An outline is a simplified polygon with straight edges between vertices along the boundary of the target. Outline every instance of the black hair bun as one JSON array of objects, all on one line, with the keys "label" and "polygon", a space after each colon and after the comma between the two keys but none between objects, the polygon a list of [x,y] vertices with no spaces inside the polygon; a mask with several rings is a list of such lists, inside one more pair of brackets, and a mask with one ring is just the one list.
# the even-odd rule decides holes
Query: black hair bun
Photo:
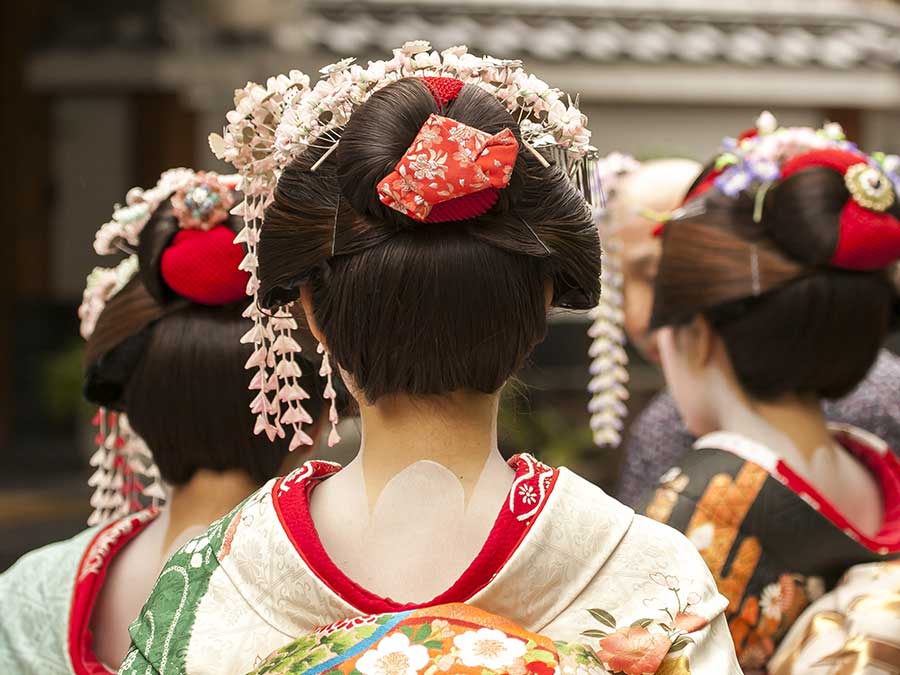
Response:
[{"label": "black hair bun", "polygon": [[141,233],[137,250],[140,278],[147,292],[160,304],[166,304],[176,297],[174,292],[167,286],[162,277],[160,269],[163,253],[179,230],[179,226],[170,203],[166,201],[151,218]]},{"label": "black hair bun", "polygon": [[788,177],[769,191],[765,198],[763,222],[771,239],[787,254],[795,260],[810,266],[825,266],[829,264],[837,248],[840,231],[841,214],[851,196],[842,177],[837,171],[823,167],[811,167]]},{"label": "black hair bun", "polygon": [[[496,134],[508,127],[520,141],[518,126],[503,105],[490,94],[473,85],[464,85],[458,95],[444,107],[439,106],[427,85],[417,78],[407,78],[388,85],[374,94],[354,112],[343,132],[336,152],[337,174],[342,194],[356,211],[395,228],[419,227],[422,223],[382,203],[379,197],[377,187],[381,180],[391,173],[408,149],[431,114],[439,114],[490,134]],[[509,186],[500,191],[500,197],[490,212],[499,213],[509,209],[511,196],[517,193],[521,183],[519,175],[524,168],[522,152]]]}]

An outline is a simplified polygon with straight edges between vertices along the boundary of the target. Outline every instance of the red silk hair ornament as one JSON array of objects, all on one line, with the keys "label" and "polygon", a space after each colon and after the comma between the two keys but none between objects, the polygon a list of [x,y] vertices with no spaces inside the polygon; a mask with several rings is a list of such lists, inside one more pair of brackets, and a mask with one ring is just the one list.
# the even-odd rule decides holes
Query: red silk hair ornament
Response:
[{"label": "red silk hair ornament", "polygon": [[166,284],[179,295],[199,304],[213,306],[225,305],[243,299],[250,274],[237,269],[245,254],[241,246],[233,243],[234,234],[230,228],[220,225],[207,231],[196,229],[183,229],[177,232],[169,246],[163,252],[160,265],[161,274]]},{"label": "red silk hair ornament", "polygon": [[[886,206],[882,209],[860,192],[850,187],[848,175],[858,171],[857,167],[868,164],[867,156],[843,150],[827,149],[808,152],[791,159],[782,166],[782,180],[808,168],[823,167],[836,171],[845,177],[852,195],[843,208],[840,215],[838,242],[830,263],[836,267],[852,270],[875,270],[887,267],[900,258],[900,221],[886,210],[895,198],[892,185],[887,185],[889,201],[882,201]],[[887,177],[881,175],[880,181],[888,181]]]},{"label": "red silk hair ornament", "polygon": [[499,197],[499,190],[508,186],[518,154],[519,144],[513,132],[507,128],[493,135],[443,116],[432,114],[425,122],[409,148],[390,174],[379,182],[377,189],[382,203],[421,222],[433,223],[464,220],[482,215],[494,205]]}]

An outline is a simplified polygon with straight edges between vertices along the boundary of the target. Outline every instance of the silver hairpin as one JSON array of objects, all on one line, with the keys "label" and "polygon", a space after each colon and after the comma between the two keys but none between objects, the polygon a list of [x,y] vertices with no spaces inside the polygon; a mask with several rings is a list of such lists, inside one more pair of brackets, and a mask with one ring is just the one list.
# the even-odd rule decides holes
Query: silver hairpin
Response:
[{"label": "silver hairpin", "polygon": [[127,245],[120,241],[116,241],[114,245],[118,250],[125,254],[129,256],[134,255],[137,251],[130,246]]},{"label": "silver hairpin", "polygon": [[701,215],[706,212],[706,206],[705,199],[698,199],[690,202],[684,206],[678,208],[671,212],[668,221],[674,221],[681,220]]},{"label": "silver hairpin", "polygon": [[336,236],[337,224],[339,216],[340,205],[341,201],[341,194],[338,195],[333,223],[333,232],[331,250],[331,256],[334,257],[336,249]]},{"label": "silver hairpin", "polygon": [[758,250],[758,246],[754,243],[751,247],[751,266],[752,288],[754,297],[761,295],[761,285],[759,269]]},{"label": "silver hairpin", "polygon": [[530,225],[522,216],[517,214],[517,216],[522,223],[526,226],[533,236],[538,243],[544,248],[548,255],[552,255],[551,251],[541,239]]}]

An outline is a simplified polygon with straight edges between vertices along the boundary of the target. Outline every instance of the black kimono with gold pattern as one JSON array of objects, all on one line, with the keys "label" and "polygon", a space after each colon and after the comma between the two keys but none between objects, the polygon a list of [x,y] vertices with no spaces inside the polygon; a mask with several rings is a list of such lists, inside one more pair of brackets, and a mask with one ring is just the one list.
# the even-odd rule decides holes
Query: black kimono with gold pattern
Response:
[{"label": "black kimono with gold pattern", "polygon": [[852,565],[900,557],[900,463],[887,446],[871,434],[843,425],[832,425],[835,440],[852,453],[872,472],[884,496],[884,523],[876,536],[866,537],[808,483],[768,449],[739,435],[721,432],[702,437],[678,466],[665,474],[644,509],[646,515],[682,531],[695,544],[712,571],[721,593],[729,600],[727,616],[741,665],[747,673],[762,672],[781,639],[807,606],[833,586]]}]

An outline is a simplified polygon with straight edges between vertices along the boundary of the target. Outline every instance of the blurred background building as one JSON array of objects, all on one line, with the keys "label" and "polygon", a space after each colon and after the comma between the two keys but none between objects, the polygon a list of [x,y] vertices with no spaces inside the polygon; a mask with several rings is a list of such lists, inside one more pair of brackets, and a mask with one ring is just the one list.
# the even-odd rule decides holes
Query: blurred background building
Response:
[{"label": "blurred background building", "polygon": [[[83,452],[91,445],[90,412],[79,402],[80,345],[75,314],[87,272],[99,262],[90,249],[93,234],[131,185],[153,185],[162,169],[179,165],[222,170],[207,148],[207,133],[221,129],[235,86],[294,68],[310,72],[343,56],[380,59],[408,39],[429,39],[437,49],[466,43],[472,51],[525,60],[530,71],[580,98],[600,151],[625,150],[641,158],[680,155],[705,160],[716,151],[716,139],[750,126],[762,108],[770,108],[783,123],[816,125],[827,119],[839,122],[862,146],[900,153],[900,4],[884,0],[749,0],[733,4],[714,0],[384,0],[96,0],[89,2],[34,0],[3,4],[3,58],[4,240],[0,272],[5,278],[0,327],[0,525],[0,571],[26,548],[75,531],[88,513]],[[606,488],[613,487],[619,456],[591,449],[586,415],[587,347],[584,318],[559,318],[523,378],[533,388],[511,400],[507,444],[543,451],[548,459],[573,464]],[[635,359],[633,411],[661,385],[655,370]]]}]

